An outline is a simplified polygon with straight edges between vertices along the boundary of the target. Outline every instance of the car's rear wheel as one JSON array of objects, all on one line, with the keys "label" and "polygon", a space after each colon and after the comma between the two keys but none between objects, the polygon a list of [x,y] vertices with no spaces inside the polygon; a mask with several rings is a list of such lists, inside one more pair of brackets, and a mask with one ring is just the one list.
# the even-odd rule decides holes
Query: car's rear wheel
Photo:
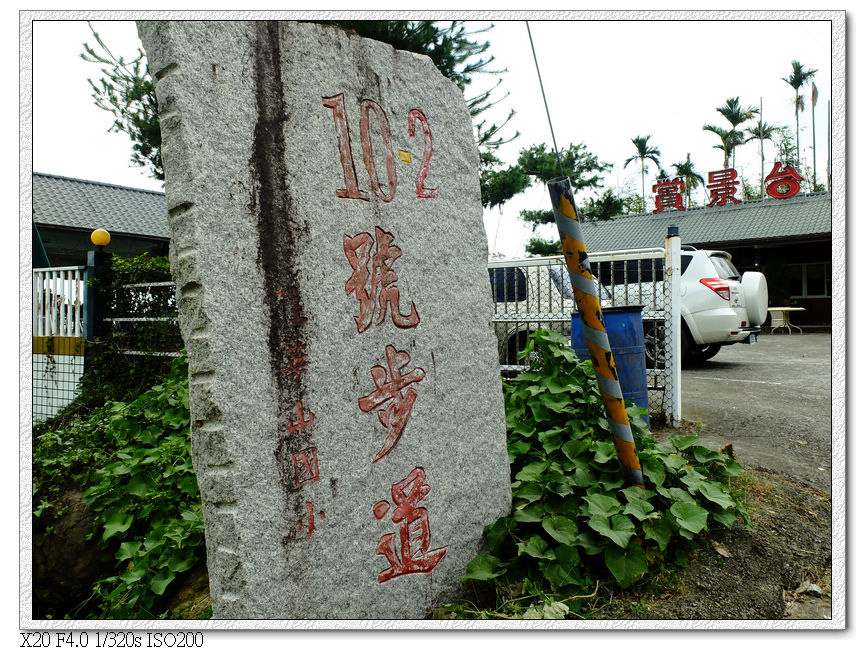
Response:
[{"label": "car's rear wheel", "polygon": [[504,348],[503,360],[505,365],[519,365],[518,355],[526,346],[528,338],[528,332],[524,330],[519,330],[508,338]]},{"label": "car's rear wheel", "polygon": [[722,345],[718,344],[713,344],[706,346],[697,346],[692,351],[692,356],[696,362],[701,362],[706,361],[715,356],[719,351]]},{"label": "car's rear wheel", "polygon": [[648,320],[643,322],[644,334],[644,341],[646,353],[646,365],[647,369],[664,369],[666,358],[665,349],[665,330],[662,321],[656,321]]}]

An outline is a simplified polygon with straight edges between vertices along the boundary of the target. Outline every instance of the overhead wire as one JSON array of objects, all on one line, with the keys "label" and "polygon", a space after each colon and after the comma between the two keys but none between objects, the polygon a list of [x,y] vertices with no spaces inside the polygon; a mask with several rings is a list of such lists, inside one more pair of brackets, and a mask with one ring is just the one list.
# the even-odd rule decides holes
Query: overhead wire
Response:
[{"label": "overhead wire", "polygon": [[525,21],[538,78],[552,138],[554,151],[558,164],[561,177],[565,176],[558,148],[556,142],[554,131],[551,119],[543,84],[535,49],[529,24],[529,21]]}]

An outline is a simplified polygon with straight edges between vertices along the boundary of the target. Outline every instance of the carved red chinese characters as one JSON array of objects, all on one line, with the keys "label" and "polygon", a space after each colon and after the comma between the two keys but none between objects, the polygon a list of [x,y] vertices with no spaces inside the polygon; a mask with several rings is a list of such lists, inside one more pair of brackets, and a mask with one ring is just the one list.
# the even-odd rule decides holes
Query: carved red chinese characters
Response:
[{"label": "carved red chinese characters", "polygon": [[391,345],[386,345],[387,370],[381,366],[372,366],[371,373],[376,389],[368,395],[359,399],[358,404],[361,410],[366,413],[386,404],[386,407],[378,411],[379,422],[389,431],[382,447],[373,459],[373,463],[379,461],[391,451],[401,437],[410,416],[413,405],[417,398],[417,392],[410,385],[424,379],[426,372],[421,368],[416,368],[406,373],[403,369],[411,362],[408,352],[398,351]]},{"label": "carved red chinese characters", "polygon": [[393,269],[394,264],[402,255],[402,250],[393,243],[393,235],[376,226],[375,231],[375,253],[372,257],[373,236],[364,232],[352,237],[344,234],[343,243],[344,253],[353,271],[345,286],[346,295],[355,295],[360,305],[360,312],[355,318],[359,334],[369,328],[378,309],[377,325],[383,323],[389,310],[393,324],[404,329],[414,327],[419,324],[420,320],[415,304],[411,303],[409,314],[402,314],[399,307],[400,294],[396,283],[399,279]]},{"label": "carved red chinese characters", "polygon": [[308,364],[308,356],[305,352],[305,343],[299,340],[296,345],[287,347],[284,356],[284,360],[283,373],[288,375],[298,382],[301,375],[307,370]]},{"label": "carved red chinese characters", "polygon": [[[394,508],[391,521],[399,526],[399,536],[393,533],[386,534],[381,537],[376,548],[376,554],[384,556],[388,560],[390,567],[379,573],[378,582],[382,583],[395,577],[411,573],[430,573],[447,553],[447,547],[430,550],[431,536],[428,510],[418,505],[428,494],[431,488],[426,482],[427,478],[423,467],[417,467],[403,479],[392,486],[391,492]],[[390,503],[384,500],[374,504],[373,513],[377,520],[382,521],[390,510]]]},{"label": "carved red chinese characters", "polygon": [[296,407],[297,419],[296,421],[290,420],[287,429],[288,433],[291,434],[296,433],[302,429],[308,427],[313,427],[316,415],[311,411],[308,418],[304,418],[303,411],[303,406],[300,401],[296,401]]},{"label": "carved red chinese characters", "polygon": [[[306,508],[306,522],[302,519],[297,521],[298,530],[303,531],[306,527],[306,538],[309,539],[311,538],[315,529],[315,521],[314,504],[307,500],[305,504]],[[324,511],[320,510],[318,514],[321,521],[325,521],[326,517]]]}]

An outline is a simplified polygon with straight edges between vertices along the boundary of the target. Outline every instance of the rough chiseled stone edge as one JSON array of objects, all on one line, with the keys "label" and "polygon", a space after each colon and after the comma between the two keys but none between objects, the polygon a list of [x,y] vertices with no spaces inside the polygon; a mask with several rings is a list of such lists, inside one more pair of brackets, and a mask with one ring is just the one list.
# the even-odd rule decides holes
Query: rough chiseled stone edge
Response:
[{"label": "rough chiseled stone edge", "polygon": [[[197,207],[194,202],[176,196],[168,183],[165,195],[169,205],[169,225],[172,235],[169,256],[176,287],[180,325],[189,358],[189,382],[191,417],[191,448],[202,500],[203,514],[211,530],[219,530],[218,534],[205,536],[214,617],[223,618],[246,618],[246,583],[239,548],[241,538],[236,519],[237,499],[235,491],[232,456],[222,421],[222,414],[213,393],[212,330],[204,305],[206,283],[202,281],[196,244],[199,240]],[[181,72],[181,64],[173,59],[171,22],[140,21],[137,28],[148,53],[160,107],[160,123],[163,136],[163,162],[170,177],[190,144],[184,134],[183,123],[173,102],[170,87]],[[163,62],[154,55],[153,41],[162,38],[167,54]],[[175,187],[189,187],[184,183]]]}]

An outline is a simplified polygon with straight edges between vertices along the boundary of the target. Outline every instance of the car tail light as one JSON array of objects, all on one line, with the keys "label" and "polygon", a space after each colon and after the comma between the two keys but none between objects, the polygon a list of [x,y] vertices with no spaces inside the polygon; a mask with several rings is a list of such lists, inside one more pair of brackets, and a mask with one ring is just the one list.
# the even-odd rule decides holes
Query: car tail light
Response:
[{"label": "car tail light", "polygon": [[728,283],[722,280],[715,278],[706,278],[700,280],[700,283],[712,290],[722,298],[728,301],[730,300],[730,288]]}]

